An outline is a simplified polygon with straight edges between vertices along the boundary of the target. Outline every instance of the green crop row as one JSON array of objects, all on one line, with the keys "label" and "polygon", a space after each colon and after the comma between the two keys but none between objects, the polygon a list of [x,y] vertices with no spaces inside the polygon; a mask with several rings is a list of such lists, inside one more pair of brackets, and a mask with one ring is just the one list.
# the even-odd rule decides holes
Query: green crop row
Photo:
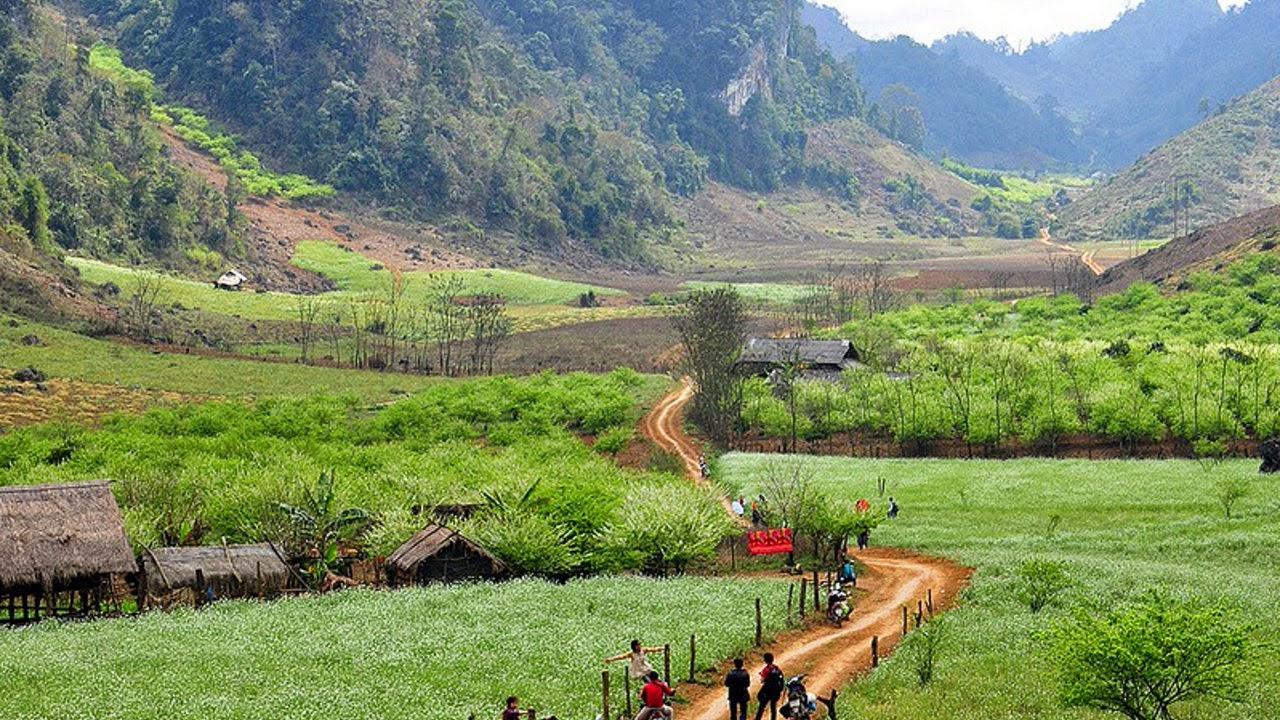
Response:
[{"label": "green crop row", "polygon": [[[613,569],[678,570],[709,555],[728,527],[716,499],[673,475],[623,470],[579,440],[577,434],[607,434],[634,423],[637,402],[654,388],[634,371],[620,370],[603,377],[578,374],[441,382],[392,404],[371,408],[340,398],[211,403],[154,409],[138,417],[113,417],[92,431],[60,423],[25,428],[0,436],[0,485],[110,478],[125,515],[127,531],[136,546],[272,539],[301,555],[334,539],[301,532],[283,504],[332,520],[347,508],[365,510],[373,519],[346,540],[376,556],[389,552],[427,522],[414,510],[446,504],[476,504],[483,508],[464,527],[519,572],[558,575]],[[324,489],[322,477],[333,477],[332,493]]]}]

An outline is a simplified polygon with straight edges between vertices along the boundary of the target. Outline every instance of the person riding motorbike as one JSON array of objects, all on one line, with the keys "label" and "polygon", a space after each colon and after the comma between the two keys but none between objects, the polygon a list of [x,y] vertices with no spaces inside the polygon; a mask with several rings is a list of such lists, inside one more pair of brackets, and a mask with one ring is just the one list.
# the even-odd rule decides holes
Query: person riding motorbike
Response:
[{"label": "person riding motorbike", "polygon": [[827,619],[839,626],[844,620],[848,618],[850,611],[850,607],[848,603],[848,594],[844,592],[840,584],[837,583],[832,586],[827,598]]}]

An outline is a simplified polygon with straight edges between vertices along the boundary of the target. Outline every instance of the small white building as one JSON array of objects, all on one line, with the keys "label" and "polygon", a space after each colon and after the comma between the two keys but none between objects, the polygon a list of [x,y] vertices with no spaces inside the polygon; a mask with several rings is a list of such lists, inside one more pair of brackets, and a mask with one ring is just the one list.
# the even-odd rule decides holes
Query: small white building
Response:
[{"label": "small white building", "polygon": [[239,290],[248,279],[247,277],[236,269],[232,269],[221,275],[215,282],[214,286],[219,289],[230,290]]}]

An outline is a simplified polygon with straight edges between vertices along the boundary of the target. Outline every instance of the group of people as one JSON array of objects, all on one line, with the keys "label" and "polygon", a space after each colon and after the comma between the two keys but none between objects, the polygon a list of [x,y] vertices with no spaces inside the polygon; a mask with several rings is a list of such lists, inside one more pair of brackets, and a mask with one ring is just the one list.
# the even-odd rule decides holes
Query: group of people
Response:
[{"label": "group of people", "polygon": [[739,496],[731,500],[730,507],[734,514],[738,517],[744,517],[748,509],[750,510],[751,520],[752,525],[758,527],[763,525],[765,520],[765,499],[763,495],[759,495],[756,499],[750,501],[749,506],[744,496]]},{"label": "group of people", "polygon": [[[639,640],[631,640],[629,651],[603,660],[606,664],[621,660],[628,660],[628,673],[632,679],[643,683],[639,693],[641,707],[634,720],[655,720],[655,716],[664,720],[671,720],[673,711],[667,700],[674,692],[649,662],[647,653],[663,651],[662,647],[643,647]],[[777,703],[782,697],[785,687],[784,674],[774,662],[774,656],[767,652],[763,654],[764,665],[759,672],[760,685],[757,694],[758,707],[754,720],[761,720],[766,707],[770,708],[770,720],[777,720]],[[744,660],[740,657],[733,660],[733,668],[726,675],[723,683],[727,690],[731,720],[746,720],[750,699],[751,675],[744,667]],[[505,712],[502,720],[517,720],[518,715],[509,717]]]}]

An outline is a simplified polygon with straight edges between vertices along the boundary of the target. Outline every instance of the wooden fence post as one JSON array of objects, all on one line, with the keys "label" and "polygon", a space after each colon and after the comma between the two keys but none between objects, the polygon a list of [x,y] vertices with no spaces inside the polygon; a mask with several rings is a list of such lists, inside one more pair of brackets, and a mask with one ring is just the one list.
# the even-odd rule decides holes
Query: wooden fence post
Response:
[{"label": "wooden fence post", "polygon": [[908,610],[906,605],[902,605],[902,635],[905,636],[908,632]]},{"label": "wooden fence post", "polygon": [[788,592],[786,616],[788,623],[792,620],[791,619],[793,608],[793,597],[795,589],[794,583],[789,583],[788,588]]},{"label": "wooden fence post", "polygon": [[934,609],[932,588],[927,589],[927,608],[930,616],[932,617],[934,614]]},{"label": "wooden fence post", "polygon": [[837,696],[837,691],[833,689],[829,698],[825,698],[818,696],[815,698],[826,707],[827,711],[827,720],[837,720],[836,703]]},{"label": "wooden fence post", "polygon": [[805,614],[807,599],[807,578],[802,578],[800,589],[800,592],[798,608],[798,616],[802,622]]},{"label": "wooden fence post", "polygon": [[760,598],[756,598],[754,603],[755,611],[755,646],[759,647],[762,643],[762,623],[761,602]]},{"label": "wooden fence post", "polygon": [[819,575],[816,567],[812,571],[814,610],[816,612],[820,610],[819,597]]},{"label": "wooden fence post", "polygon": [[537,720],[536,710],[531,707],[527,709],[527,720]]},{"label": "wooden fence post", "polygon": [[696,634],[691,634],[690,641],[690,650],[689,671],[688,682],[692,683],[695,682],[696,652]]},{"label": "wooden fence post", "polygon": [[924,618],[923,601],[918,600],[918,604],[915,623],[916,628],[920,627],[922,623]]},{"label": "wooden fence post", "polygon": [[602,673],[602,720],[609,720],[609,672],[605,669]]},{"label": "wooden fence post", "polygon": [[625,704],[627,717],[629,718],[633,716],[632,709],[631,686],[630,673],[628,670],[623,672],[624,678]]},{"label": "wooden fence post", "polygon": [[671,656],[669,644],[664,644],[663,648],[664,658],[664,679],[669,685],[671,681],[670,660]]}]

